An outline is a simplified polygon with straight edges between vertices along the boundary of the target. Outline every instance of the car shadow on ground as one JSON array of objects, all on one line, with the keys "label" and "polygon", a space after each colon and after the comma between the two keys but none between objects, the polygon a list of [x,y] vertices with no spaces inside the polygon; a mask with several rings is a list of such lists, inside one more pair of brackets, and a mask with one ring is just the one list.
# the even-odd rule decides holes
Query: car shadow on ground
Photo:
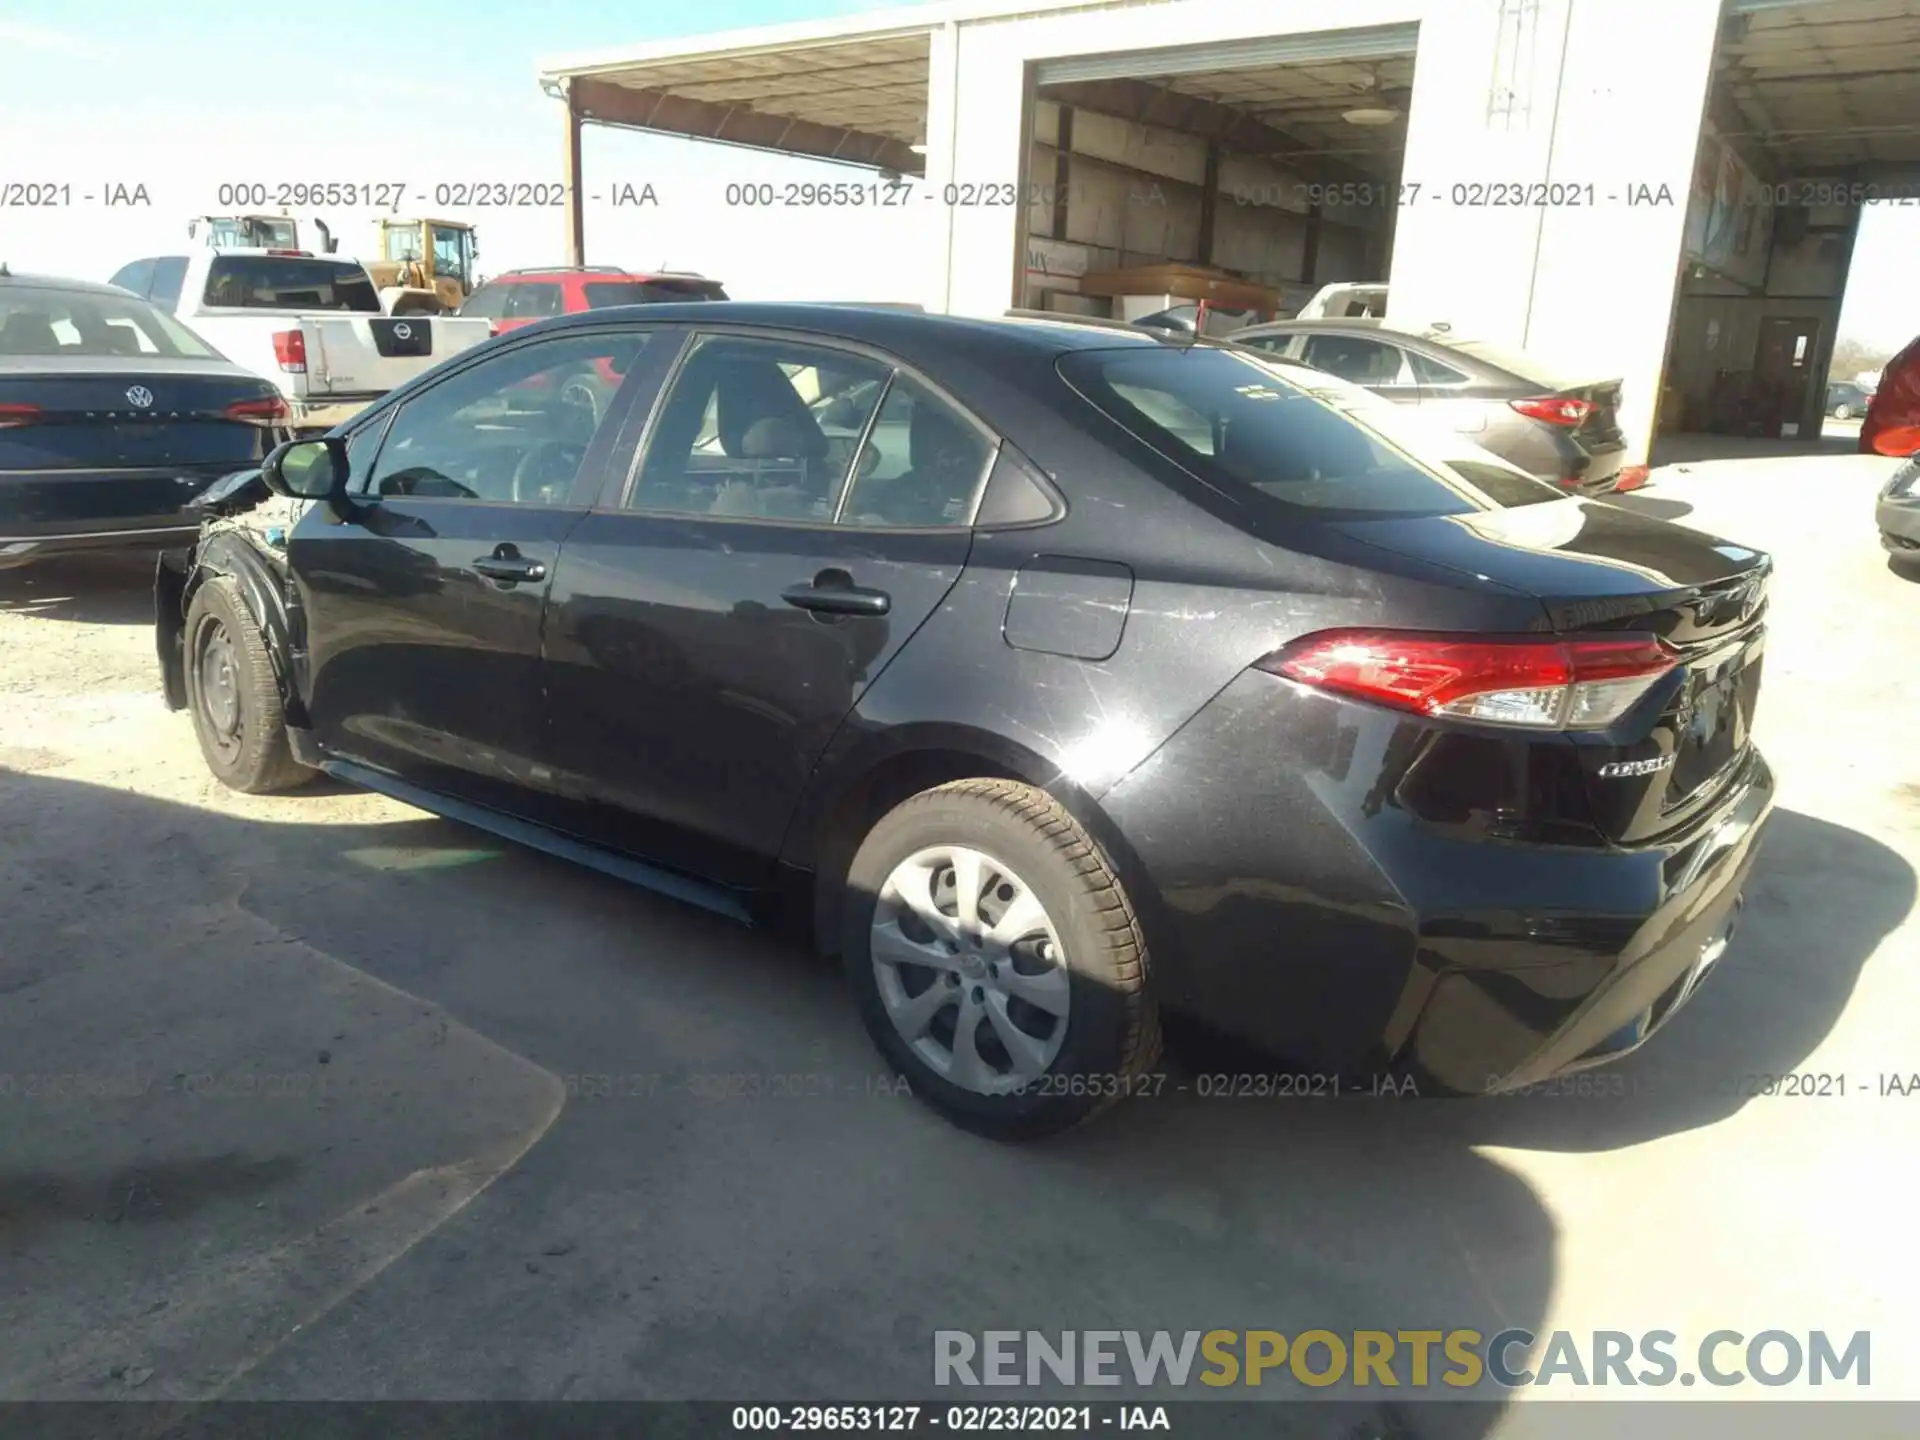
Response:
[{"label": "car shadow on ground", "polygon": [[150,625],[154,622],[154,555],[107,553],[62,557],[0,570],[0,611],[81,624]]},{"label": "car shadow on ground", "polygon": [[[432,1006],[565,1082],[569,1097],[555,1122],[501,1180],[377,1271],[336,1308],[255,1356],[231,1397],[709,1398],[750,1388],[757,1398],[983,1399],[932,1388],[936,1330],[1329,1330],[1537,1326],[1553,1289],[1556,1228],[1525,1180],[1402,1107],[1239,1107],[1166,1094],[1136,1100],[1058,1143],[1000,1146],[949,1127],[893,1084],[858,1025],[837,969],[780,940],[440,820],[302,824],[303,796],[275,802],[273,819],[249,819],[46,775],[0,773],[0,883],[31,896],[0,966],[0,1053],[14,1026],[33,1026],[45,1070],[187,1070],[152,1013],[113,1013],[109,967],[148,965],[143,952],[86,955],[94,975],[84,1016],[58,993],[65,958],[111,888],[115,912],[225,947],[218,991],[176,1001],[209,1014],[248,1053],[247,965],[276,963],[258,925],[393,988],[402,1007]],[[103,1229],[111,1252],[77,1244],[79,1229],[107,1224],[88,1197],[131,1163],[159,1176],[231,1153],[243,1097],[227,1086],[221,1104],[170,1107],[165,1128],[112,1127],[83,1152],[60,1125],[12,1124],[0,1195],[28,1195],[43,1255],[100,1255],[67,1291],[0,1216],[0,1266],[36,1265],[32,1348],[49,1353],[98,1322],[87,1300],[129,1265],[153,1281],[208,1265],[205,1239],[165,1225]],[[1486,1435],[1498,1407],[1443,1404],[1417,1426],[1388,1422],[1367,1392],[1307,1389],[1273,1373],[1244,1399],[1283,1398],[1262,1434],[1416,1434],[1427,1440]],[[285,1170],[233,1204],[253,1220],[301,1209],[308,1157],[289,1153]],[[416,1128],[442,1105],[452,1117],[477,1096],[443,1094],[428,1077],[391,1098]],[[248,1065],[283,1078],[315,1062],[255,1043]],[[169,1364],[194,1374],[193,1331],[174,1330]],[[239,941],[205,919],[214,910],[246,917]],[[341,1045],[325,1034],[335,1084],[351,1082]]]},{"label": "car shadow on ground", "polygon": [[[926,1397],[935,1330],[1082,1329],[1535,1328],[1552,1296],[1559,1234],[1530,1185],[1475,1147],[1606,1150],[1715,1122],[1747,1104],[1744,1076],[1795,1071],[1834,1024],[1868,955],[1914,903],[1914,874],[1889,850],[1848,830],[1792,812],[1777,812],[1751,882],[1747,918],[1711,987],[1619,1073],[1633,1082],[1626,1098],[1524,1097],[1496,1100],[1219,1101],[1169,1083],[1082,1130],[1041,1146],[998,1146],[950,1128],[891,1085],[853,1016],[838,972],[782,941],[438,819],[302,824],[295,796],[269,824],[48,776],[0,775],[0,815],[34,815],[31,837],[0,848],[0,881],[36,886],[18,954],[57,954],[67,925],[140,854],[154,927],[220,896],[282,933],[452,1016],[567,1083],[566,1109],[512,1173],[251,1371],[238,1398],[423,1394],[485,1398],[686,1398],[734,1391],[749,1359],[756,1397]],[[143,1015],[90,1015],[75,1044],[115,1047],[115,1064],[163,1042]],[[1478,1407],[1428,1406],[1393,1434],[1479,1436],[1492,1423]],[[214,1107],[150,1163],[226,1153]],[[10,1162],[43,1193],[51,1170],[27,1129]],[[1288,1404],[1280,1434],[1337,1434],[1332,1415]],[[187,1264],[154,1229],[140,1265]],[[40,1338],[51,1345],[78,1314],[45,1316]],[[292,1068],[305,1057],[259,1056],[261,1069]],[[99,1068],[102,1055],[72,1054],[72,1069]],[[447,1098],[425,1090],[404,1103],[430,1107]],[[233,994],[205,997],[231,1014]]]}]

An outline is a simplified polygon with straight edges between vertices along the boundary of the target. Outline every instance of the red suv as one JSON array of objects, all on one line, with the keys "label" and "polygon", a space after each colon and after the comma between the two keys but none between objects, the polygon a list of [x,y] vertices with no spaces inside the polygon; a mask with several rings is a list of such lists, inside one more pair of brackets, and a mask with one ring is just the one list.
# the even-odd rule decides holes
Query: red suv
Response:
[{"label": "red suv", "polygon": [[1892,456],[1909,456],[1920,452],[1920,338],[1916,338],[1888,362],[1869,401],[1859,438],[1860,452]]},{"label": "red suv", "polygon": [[727,300],[722,284],[693,273],[670,272],[640,273],[613,267],[555,267],[511,270],[484,282],[462,305],[459,314],[489,318],[495,336],[542,318],[622,305]]},{"label": "red suv", "polygon": [[[625,305],[727,300],[722,284],[690,272],[635,273],[616,267],[552,267],[510,270],[485,282],[469,296],[458,312],[464,317],[488,317],[494,337],[547,317]],[[585,406],[596,424],[622,377],[603,358],[560,382],[559,399]],[[538,388],[546,381],[528,382]]]}]

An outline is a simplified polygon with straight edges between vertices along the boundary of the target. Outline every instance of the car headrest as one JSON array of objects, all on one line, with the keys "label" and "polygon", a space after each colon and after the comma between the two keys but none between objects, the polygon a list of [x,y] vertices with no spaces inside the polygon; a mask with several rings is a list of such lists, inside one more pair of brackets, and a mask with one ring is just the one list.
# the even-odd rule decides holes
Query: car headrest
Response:
[{"label": "car headrest", "polygon": [[804,435],[799,426],[789,420],[768,416],[754,422],[746,428],[741,440],[741,458],[795,460],[810,457]]},{"label": "car headrest", "polygon": [[45,355],[57,353],[60,345],[49,316],[43,312],[17,311],[8,317],[0,332],[0,353],[16,355]]},{"label": "car headrest", "polygon": [[968,430],[942,409],[930,404],[920,403],[913,406],[909,431],[909,459],[912,467],[917,468],[966,462],[973,449]]}]

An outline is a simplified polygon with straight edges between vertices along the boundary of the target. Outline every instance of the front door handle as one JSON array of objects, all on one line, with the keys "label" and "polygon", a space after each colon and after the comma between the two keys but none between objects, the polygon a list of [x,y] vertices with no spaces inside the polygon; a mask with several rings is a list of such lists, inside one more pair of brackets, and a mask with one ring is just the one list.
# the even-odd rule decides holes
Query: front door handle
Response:
[{"label": "front door handle", "polygon": [[481,575],[504,584],[538,581],[545,578],[547,572],[544,563],[524,558],[505,546],[493,554],[476,558],[472,563],[472,568]]},{"label": "front door handle", "polygon": [[782,591],[782,597],[788,604],[817,614],[840,615],[881,616],[889,613],[891,602],[888,592],[853,585],[845,572],[826,571],[809,583],[791,586]]}]

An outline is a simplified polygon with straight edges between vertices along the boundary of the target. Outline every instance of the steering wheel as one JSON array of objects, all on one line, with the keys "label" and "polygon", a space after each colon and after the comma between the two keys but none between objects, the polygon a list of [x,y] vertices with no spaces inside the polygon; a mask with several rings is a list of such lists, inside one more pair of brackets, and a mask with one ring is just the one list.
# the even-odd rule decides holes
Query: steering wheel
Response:
[{"label": "steering wheel", "polygon": [[542,440],[532,445],[516,464],[511,479],[510,496],[515,503],[554,503],[565,495],[556,497],[553,492],[567,489],[577,472],[586,448],[572,441]]}]

